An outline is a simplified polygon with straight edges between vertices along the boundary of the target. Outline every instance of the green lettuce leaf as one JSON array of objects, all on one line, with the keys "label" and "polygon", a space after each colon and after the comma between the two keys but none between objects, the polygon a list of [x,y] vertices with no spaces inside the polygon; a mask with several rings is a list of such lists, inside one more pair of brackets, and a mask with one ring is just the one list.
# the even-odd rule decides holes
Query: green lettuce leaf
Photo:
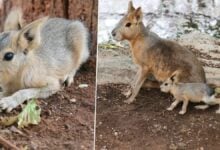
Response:
[{"label": "green lettuce leaf", "polygon": [[29,101],[29,102],[18,116],[18,127],[21,128],[27,127],[29,124],[33,124],[35,125],[39,124],[39,123],[41,120],[40,113],[41,115],[41,110],[37,105],[35,101],[36,100],[33,100]]}]

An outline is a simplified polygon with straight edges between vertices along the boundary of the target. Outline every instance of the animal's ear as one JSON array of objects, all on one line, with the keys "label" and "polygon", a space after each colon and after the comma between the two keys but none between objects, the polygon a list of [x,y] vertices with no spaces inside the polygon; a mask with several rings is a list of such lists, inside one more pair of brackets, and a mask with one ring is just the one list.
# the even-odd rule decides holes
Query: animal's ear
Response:
[{"label": "animal's ear", "polygon": [[128,13],[134,11],[135,9],[133,5],[132,1],[129,1],[128,8]]},{"label": "animal's ear", "polygon": [[42,26],[48,19],[48,17],[44,17],[44,18],[39,19],[29,24],[22,29],[19,33],[17,41],[18,46],[22,49],[26,51],[29,51],[37,48],[41,43],[41,30]]},{"label": "animal's ear", "polygon": [[135,18],[137,22],[138,23],[142,22],[143,16],[143,15],[141,7],[138,7],[135,11]]},{"label": "animal's ear", "polygon": [[170,78],[172,82],[175,82],[176,77],[176,73],[174,76],[173,74]]},{"label": "animal's ear", "polygon": [[23,27],[24,21],[22,17],[22,13],[21,8],[13,8],[8,15],[5,21],[4,26],[4,31],[19,30]]},{"label": "animal's ear", "polygon": [[178,71],[173,72],[170,78],[173,83],[179,82],[178,81],[178,74],[181,73],[177,70]]}]

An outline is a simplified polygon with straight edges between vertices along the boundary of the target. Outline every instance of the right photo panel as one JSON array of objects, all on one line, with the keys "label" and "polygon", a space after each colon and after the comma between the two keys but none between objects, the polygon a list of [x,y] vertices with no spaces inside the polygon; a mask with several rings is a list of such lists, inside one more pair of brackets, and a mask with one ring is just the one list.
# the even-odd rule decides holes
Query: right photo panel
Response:
[{"label": "right photo panel", "polygon": [[99,0],[98,43],[97,84],[96,125],[96,134],[95,145],[97,150],[175,150],[179,149],[194,150],[218,150],[220,146],[220,63],[220,0],[153,0],[135,0],[131,1],[125,0]]}]

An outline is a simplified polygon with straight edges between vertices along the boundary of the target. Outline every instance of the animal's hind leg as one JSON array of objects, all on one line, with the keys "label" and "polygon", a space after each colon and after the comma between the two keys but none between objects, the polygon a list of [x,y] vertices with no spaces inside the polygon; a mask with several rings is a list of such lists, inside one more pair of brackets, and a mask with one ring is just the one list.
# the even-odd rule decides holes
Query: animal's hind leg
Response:
[{"label": "animal's hind leg", "polygon": [[68,87],[73,83],[75,74],[76,74],[76,70],[75,69],[68,75],[67,76],[67,77],[65,81],[64,80],[64,85]]},{"label": "animal's hind leg", "polygon": [[85,62],[88,58],[89,57],[88,42],[88,38],[87,40],[88,35],[87,31],[83,24],[81,22],[75,21],[73,23],[69,25],[69,27],[67,35],[67,40],[69,44],[70,49],[72,50],[73,62],[73,70],[68,74],[66,79],[64,83],[66,86],[70,86],[73,82],[76,71],[80,68],[81,64]]},{"label": "animal's hind leg", "polygon": [[219,109],[217,110],[216,111],[217,114],[220,114],[220,106],[219,104]]},{"label": "animal's hind leg", "polygon": [[184,100],[183,103],[181,111],[178,113],[182,115],[186,113],[188,104],[189,102],[189,100]]},{"label": "animal's hind leg", "polygon": [[216,98],[216,101],[219,105],[219,109],[215,112],[218,114],[220,114],[220,98]]},{"label": "animal's hind leg", "polygon": [[147,88],[160,88],[160,83],[158,81],[154,81],[150,80],[147,79],[144,83],[142,87]]}]

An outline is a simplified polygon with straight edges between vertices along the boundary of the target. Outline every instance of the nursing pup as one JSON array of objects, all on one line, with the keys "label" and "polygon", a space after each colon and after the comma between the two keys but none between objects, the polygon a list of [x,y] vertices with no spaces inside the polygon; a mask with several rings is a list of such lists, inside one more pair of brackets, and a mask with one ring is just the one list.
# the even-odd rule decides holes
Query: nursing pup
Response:
[{"label": "nursing pup", "polygon": [[[173,95],[175,100],[167,110],[171,111],[172,110],[181,102],[183,102],[182,108],[179,114],[185,114],[187,110],[188,103],[191,102],[197,103],[202,102],[203,102],[209,105],[207,105],[202,105],[194,106],[198,109],[205,109],[209,107],[210,104],[211,105],[219,104],[220,107],[220,99],[217,99],[215,93],[214,89],[213,89],[206,84],[204,83],[179,83],[177,79],[177,75],[181,72],[177,71],[175,71],[171,77],[161,84],[160,88],[162,92],[170,93]],[[216,113],[220,113],[220,108],[219,106],[219,110],[216,111]]]}]

